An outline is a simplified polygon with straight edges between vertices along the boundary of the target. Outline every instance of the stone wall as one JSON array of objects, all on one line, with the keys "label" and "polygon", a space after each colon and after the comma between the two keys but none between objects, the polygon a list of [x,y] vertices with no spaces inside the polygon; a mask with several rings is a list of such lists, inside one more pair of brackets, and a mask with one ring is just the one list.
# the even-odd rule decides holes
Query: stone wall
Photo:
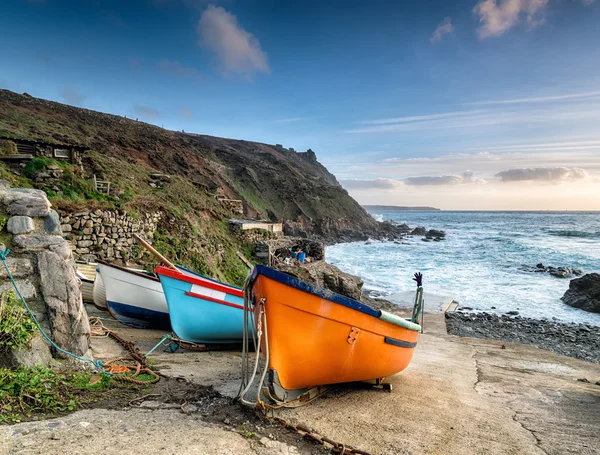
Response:
[{"label": "stone wall", "polygon": [[74,213],[61,212],[60,221],[63,235],[69,242],[76,259],[93,262],[99,259],[110,261],[126,261],[131,258],[135,258],[140,248],[133,235],[137,234],[148,240],[152,239],[162,216],[161,212],[147,213],[138,217],[128,214],[122,210],[114,211],[94,210],[96,211],[82,211]]},{"label": "stone wall", "polygon": [[[62,237],[58,213],[53,210],[44,192],[40,190],[10,188],[7,182],[0,180],[0,216],[3,221],[0,236],[3,247],[11,249],[7,263],[21,292],[43,327],[60,347],[79,355],[85,355],[88,350],[90,338],[90,329],[86,313],[81,299],[80,282],[77,277],[73,255],[68,242]],[[49,345],[43,342],[37,334],[31,342],[31,348],[20,352],[0,353],[0,366],[9,367],[23,365],[47,364],[51,358]],[[0,264],[0,293],[10,292],[13,288],[4,266]]]}]

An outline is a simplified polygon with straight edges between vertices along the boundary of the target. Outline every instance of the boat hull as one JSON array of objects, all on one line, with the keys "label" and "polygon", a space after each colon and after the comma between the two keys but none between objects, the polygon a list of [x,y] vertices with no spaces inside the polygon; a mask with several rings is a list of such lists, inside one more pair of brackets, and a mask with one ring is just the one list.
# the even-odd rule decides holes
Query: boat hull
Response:
[{"label": "boat hull", "polygon": [[93,302],[96,307],[103,310],[107,310],[107,304],[106,293],[101,273],[97,273],[94,282],[93,288],[92,290]]},{"label": "boat hull", "polygon": [[110,313],[114,318],[127,325],[137,328],[144,328],[169,329],[170,325],[168,309],[163,291],[159,280],[155,278],[121,268],[99,263],[99,274],[102,278],[105,290],[107,306]]},{"label": "boat hull", "polygon": [[[252,292],[256,303],[265,298],[264,306],[268,332],[270,378],[277,381],[279,386],[286,390],[306,389],[322,385],[379,379],[393,375],[405,369],[411,361],[419,332],[379,319],[381,313],[361,303],[327,290],[315,288],[293,277],[259,265],[253,272]],[[257,319],[260,306],[255,306],[255,315]],[[264,339],[261,346],[264,352]]]},{"label": "boat hull", "polygon": [[179,274],[163,267],[157,267],[156,272],[159,276],[166,298],[171,318],[171,325],[174,333],[182,340],[202,344],[228,344],[241,343],[243,339],[243,293],[241,289],[201,277],[188,276]]}]

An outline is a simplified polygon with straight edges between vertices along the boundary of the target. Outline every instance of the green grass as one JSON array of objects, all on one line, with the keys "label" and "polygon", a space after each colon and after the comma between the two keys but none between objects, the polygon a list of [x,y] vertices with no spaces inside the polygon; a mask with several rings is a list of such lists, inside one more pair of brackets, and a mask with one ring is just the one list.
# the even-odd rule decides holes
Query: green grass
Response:
[{"label": "green grass", "polygon": [[96,392],[110,388],[112,381],[109,376],[103,375],[98,382],[92,385],[89,384],[92,374],[79,372],[67,374],[62,374],[47,368],[38,366],[30,368],[6,369],[0,369],[0,423],[17,423],[37,413],[46,413],[53,414],[75,410],[81,407],[86,392]]},{"label": "green grass", "polygon": [[0,302],[0,354],[15,350],[20,350],[28,346],[31,338],[36,330],[36,326],[28,313],[27,313],[20,300],[16,298],[14,292],[7,292]]}]

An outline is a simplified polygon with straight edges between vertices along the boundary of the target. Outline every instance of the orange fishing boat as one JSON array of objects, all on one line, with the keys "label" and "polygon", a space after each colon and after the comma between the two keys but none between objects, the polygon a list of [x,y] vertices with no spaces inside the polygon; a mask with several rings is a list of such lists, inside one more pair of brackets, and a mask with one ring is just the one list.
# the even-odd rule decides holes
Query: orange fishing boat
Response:
[{"label": "orange fishing boat", "polygon": [[347,382],[379,380],[404,370],[411,361],[421,327],[416,323],[422,304],[422,289],[419,275],[417,294],[412,319],[405,319],[383,311],[374,309],[360,302],[325,289],[314,287],[292,276],[257,264],[247,285],[247,304],[252,312],[255,331],[259,338],[258,342],[267,360],[267,369],[263,374],[263,391],[275,403],[286,403],[319,386]]}]

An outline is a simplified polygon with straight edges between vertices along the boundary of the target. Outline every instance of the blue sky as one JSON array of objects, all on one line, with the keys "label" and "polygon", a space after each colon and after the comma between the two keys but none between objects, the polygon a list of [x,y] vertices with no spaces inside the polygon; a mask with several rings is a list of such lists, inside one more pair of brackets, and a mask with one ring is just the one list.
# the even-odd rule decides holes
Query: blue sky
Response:
[{"label": "blue sky", "polygon": [[4,0],[0,8],[1,52],[0,87],[96,110],[125,115],[172,129],[273,143],[304,150],[311,147],[354,197],[365,203],[427,204],[450,208],[542,209],[553,208],[600,209],[600,131],[600,0],[487,0],[399,2],[244,0],[235,1],[169,0],[112,1],[90,0]]}]

